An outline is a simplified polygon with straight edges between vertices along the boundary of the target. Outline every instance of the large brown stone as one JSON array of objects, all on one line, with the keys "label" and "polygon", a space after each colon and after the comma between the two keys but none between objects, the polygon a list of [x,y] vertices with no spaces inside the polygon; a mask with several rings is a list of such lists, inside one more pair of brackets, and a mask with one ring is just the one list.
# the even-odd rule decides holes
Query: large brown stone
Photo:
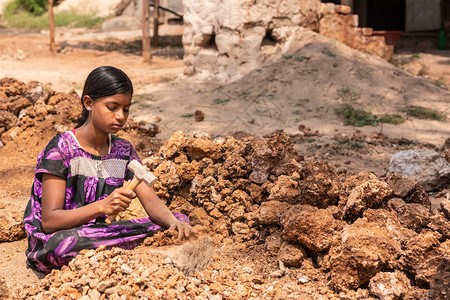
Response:
[{"label": "large brown stone", "polygon": [[347,177],[343,183],[342,184],[340,199],[344,201],[344,203],[345,203],[348,197],[348,196],[353,189],[361,184],[370,180],[376,180],[379,178],[374,174],[369,172],[363,171],[359,173],[358,174]]},{"label": "large brown stone", "polygon": [[399,271],[393,272],[380,272],[371,279],[369,285],[370,294],[377,297],[381,300],[393,300],[402,299],[409,290],[411,286],[409,279],[405,274]]},{"label": "large brown stone", "polygon": [[431,207],[431,202],[428,195],[423,189],[420,185],[417,185],[412,191],[409,195],[404,198],[405,202],[410,203],[417,203],[422,205],[428,208],[429,210]]},{"label": "large brown stone", "polygon": [[231,178],[236,178],[247,177],[247,174],[249,170],[249,166],[247,162],[243,157],[236,153],[232,153],[231,155],[227,156],[223,164],[224,167],[228,172]]},{"label": "large brown stone", "polygon": [[9,97],[15,96],[17,95],[21,95],[25,92],[26,88],[26,84],[23,82],[17,79],[8,77],[5,77],[0,79],[0,91],[1,91]]},{"label": "large brown stone", "polygon": [[396,173],[389,175],[385,180],[389,185],[393,191],[393,195],[402,198],[404,198],[410,194],[416,187],[418,183],[418,182],[417,178],[413,177],[406,177]]},{"label": "large brown stone", "polygon": [[178,131],[171,135],[171,136],[167,142],[160,148],[160,153],[165,157],[169,159],[173,158],[181,153],[186,145],[187,138],[186,138],[184,133],[182,131]]},{"label": "large brown stone", "polygon": [[392,198],[388,203],[389,208],[397,212],[398,218],[401,224],[405,227],[413,230],[420,231],[421,228],[426,226],[429,223],[430,213],[429,209],[420,204],[414,203],[406,203],[399,198]]},{"label": "large brown stone", "polygon": [[26,86],[26,90],[24,94],[24,96],[32,101],[32,103],[36,103],[37,101],[41,101],[45,103],[47,103],[49,98],[50,97],[52,92],[41,83],[37,81],[29,81]]},{"label": "large brown stone", "polygon": [[158,179],[158,180],[161,184],[163,186],[168,189],[172,189],[178,187],[180,183],[180,179],[178,175],[177,165],[173,162],[169,160],[162,162],[153,172]]},{"label": "large brown stone", "polygon": [[210,158],[215,161],[222,157],[222,149],[220,145],[208,139],[193,138],[186,141],[186,149],[188,157],[192,160],[200,160],[204,158]]},{"label": "large brown stone", "polygon": [[276,201],[267,201],[262,203],[259,209],[259,223],[262,225],[277,225],[281,222],[280,218],[288,211],[291,206],[289,203]]},{"label": "large brown stone", "polygon": [[285,175],[280,175],[271,190],[268,199],[269,200],[281,201],[296,204],[300,202],[300,193],[298,187],[298,180],[296,181]]},{"label": "large brown stone", "polygon": [[428,287],[433,277],[436,273],[436,270],[442,259],[444,252],[440,247],[439,238],[440,238],[440,234],[436,232],[428,232],[415,235],[404,247],[404,252],[399,260],[399,266],[404,270],[414,275],[416,284],[423,287]]},{"label": "large brown stone", "polygon": [[192,163],[187,162],[183,162],[178,166],[177,170],[177,174],[180,180],[183,181],[189,181],[193,180],[198,173],[199,166],[197,161],[192,161]]},{"label": "large brown stone", "polygon": [[376,223],[370,222],[366,218],[361,218],[345,228],[340,234],[335,236],[329,254],[330,265],[331,285],[335,290],[340,291],[348,289],[354,289],[369,282],[369,280],[379,272],[387,268],[392,268],[396,265],[396,261],[402,252],[400,243],[395,239],[385,230],[379,227]]},{"label": "large brown stone", "polygon": [[399,220],[396,212],[383,209],[368,209],[363,213],[363,217],[367,218],[369,222],[375,223],[386,231],[394,238],[400,242],[403,247],[407,242],[418,234],[410,229],[403,227]]},{"label": "large brown stone", "polygon": [[81,114],[82,110],[81,105],[79,105],[79,99],[75,95],[69,94],[63,94],[63,100],[55,105],[54,106],[54,111],[55,109],[57,115],[60,115],[60,117],[72,122],[76,122]]},{"label": "large brown stone", "polygon": [[448,218],[443,214],[441,213],[437,213],[429,218],[429,222],[427,225],[427,227],[433,230],[438,232],[442,235],[441,240],[446,240],[450,238],[450,222]]},{"label": "large brown stone", "polygon": [[278,260],[282,261],[286,266],[299,267],[307,256],[306,251],[299,246],[298,245],[285,242],[285,243],[282,244],[280,249],[278,253]]},{"label": "large brown stone", "polygon": [[341,185],[338,175],[328,163],[323,161],[312,161],[305,165],[300,172],[299,191],[300,189],[301,202],[305,204],[316,206],[320,208],[325,208],[331,205],[335,205],[338,203]]},{"label": "large brown stone", "polygon": [[334,235],[343,227],[341,221],[334,219],[330,212],[325,209],[319,209],[316,207],[308,205],[296,205],[289,209],[281,221],[283,228],[283,239],[293,242],[298,243],[302,246],[316,252],[320,252],[326,250],[330,247]]},{"label": "large brown stone", "polygon": [[440,263],[437,268],[436,273],[432,280],[430,285],[430,289],[427,294],[425,298],[427,300],[445,300],[449,299],[450,293],[450,257],[444,257]]},{"label": "large brown stone", "polygon": [[10,112],[17,116],[21,110],[26,108],[32,105],[33,104],[32,101],[25,97],[21,96],[15,96],[9,98],[8,109]]},{"label": "large brown stone", "polygon": [[191,225],[199,225],[208,227],[211,223],[212,222],[212,218],[208,216],[208,215],[203,208],[198,208],[200,207],[196,208],[195,208],[189,216],[189,219],[191,223]]},{"label": "large brown stone", "polygon": [[12,209],[8,208],[6,209],[0,209],[0,242],[10,242],[22,239],[26,236],[26,233],[23,224],[23,211],[16,209]]},{"label": "large brown stone", "polygon": [[380,180],[373,174],[362,172],[357,175],[351,176],[344,182],[340,199],[339,206],[344,211],[344,219],[354,220],[360,216],[366,209],[373,208],[379,208],[386,203],[392,193],[392,191],[386,182]]},{"label": "large brown stone", "polygon": [[13,114],[8,111],[2,110],[0,110],[0,127],[4,127],[7,131],[18,124],[18,118]]},{"label": "large brown stone", "polygon": [[277,176],[291,174],[299,169],[299,165],[297,161],[299,158],[296,150],[294,149],[292,141],[285,133],[282,134],[274,135],[267,139],[257,139],[252,142],[251,145],[249,160],[252,170],[249,179],[255,183],[262,184],[272,175]]}]

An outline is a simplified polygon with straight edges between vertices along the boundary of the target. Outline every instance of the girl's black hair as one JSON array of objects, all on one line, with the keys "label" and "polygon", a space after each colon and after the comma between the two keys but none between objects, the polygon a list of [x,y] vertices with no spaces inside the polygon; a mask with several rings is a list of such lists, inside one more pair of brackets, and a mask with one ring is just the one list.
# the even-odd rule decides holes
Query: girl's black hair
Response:
[{"label": "girl's black hair", "polygon": [[83,100],[84,96],[88,96],[94,101],[99,98],[125,93],[131,93],[133,96],[133,87],[130,78],[120,69],[110,66],[102,66],[93,70],[88,76],[85,83],[81,97],[81,103],[83,107],[83,111],[77,121],[77,128],[83,125],[87,119],[89,113],[84,105]]}]

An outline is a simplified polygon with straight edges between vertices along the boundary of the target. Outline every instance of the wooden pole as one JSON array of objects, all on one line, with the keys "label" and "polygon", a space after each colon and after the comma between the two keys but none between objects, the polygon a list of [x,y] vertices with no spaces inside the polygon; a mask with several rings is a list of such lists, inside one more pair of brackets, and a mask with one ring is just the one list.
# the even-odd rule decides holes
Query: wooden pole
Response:
[{"label": "wooden pole", "polygon": [[159,24],[159,16],[160,18],[159,9],[159,0],[154,0],[154,17],[153,15],[154,20],[153,37],[153,43],[154,47],[157,47],[159,44],[159,38],[158,34]]},{"label": "wooden pole", "polygon": [[55,26],[54,22],[53,5],[54,1],[52,0],[48,0],[48,15],[49,25],[50,45],[50,50],[53,55],[55,55],[56,51],[55,42]]},{"label": "wooden pole", "polygon": [[151,47],[150,42],[149,21],[149,0],[142,0],[142,7],[143,11],[142,18],[142,49],[143,61],[147,63],[151,61]]}]

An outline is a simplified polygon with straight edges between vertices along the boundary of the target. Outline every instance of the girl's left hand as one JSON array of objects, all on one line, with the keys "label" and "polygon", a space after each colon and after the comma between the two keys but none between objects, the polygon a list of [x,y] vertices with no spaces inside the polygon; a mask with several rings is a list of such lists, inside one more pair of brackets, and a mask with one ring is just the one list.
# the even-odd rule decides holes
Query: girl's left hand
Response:
[{"label": "girl's left hand", "polygon": [[187,238],[192,234],[195,233],[192,227],[188,223],[181,221],[177,220],[171,227],[170,225],[170,229],[177,229],[179,236],[180,239]]}]

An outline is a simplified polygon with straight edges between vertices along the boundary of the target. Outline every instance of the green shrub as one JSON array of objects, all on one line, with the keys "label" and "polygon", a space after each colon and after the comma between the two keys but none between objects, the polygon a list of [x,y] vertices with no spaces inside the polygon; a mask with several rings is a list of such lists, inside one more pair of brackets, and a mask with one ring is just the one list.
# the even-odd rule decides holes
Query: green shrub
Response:
[{"label": "green shrub", "polygon": [[335,110],[336,113],[343,116],[345,120],[345,125],[350,125],[354,126],[361,127],[366,125],[377,126],[378,124],[377,116],[369,112],[363,111],[365,110],[356,109],[350,104],[344,104],[339,108]]},{"label": "green shrub", "polygon": [[[8,3],[4,10],[4,17],[8,27],[17,28],[24,28],[41,30],[49,27],[47,11],[40,15],[36,15],[24,9],[17,0]],[[55,22],[55,26],[87,27],[92,27],[103,21],[105,19],[90,15],[80,15],[73,11],[64,11],[55,13],[54,18]]]},{"label": "green shrub", "polygon": [[35,15],[40,15],[44,13],[47,9],[47,1],[45,0],[17,0],[24,9],[30,12]]},{"label": "green shrub", "polygon": [[[7,11],[17,13],[17,11],[21,9],[34,15],[41,15],[47,11],[47,5],[48,1],[46,0],[13,0],[7,4],[5,8]],[[53,5],[57,5],[60,1],[59,0],[55,0]]]},{"label": "green shrub", "polygon": [[376,126],[380,123],[391,124],[397,125],[405,122],[405,118],[398,114],[386,114],[379,116],[375,115],[371,113],[360,109],[356,109],[350,104],[344,104],[339,108],[335,109],[336,114],[344,116],[345,121],[344,125],[350,125],[360,127],[367,125]]},{"label": "green shrub", "polygon": [[419,119],[427,119],[443,121],[447,118],[445,114],[436,110],[419,106],[412,106],[407,109],[407,115],[413,117],[415,117]]},{"label": "green shrub", "polygon": [[378,121],[382,123],[388,124],[392,124],[397,125],[402,123],[405,122],[405,118],[402,116],[398,114],[385,114],[378,117]]}]

